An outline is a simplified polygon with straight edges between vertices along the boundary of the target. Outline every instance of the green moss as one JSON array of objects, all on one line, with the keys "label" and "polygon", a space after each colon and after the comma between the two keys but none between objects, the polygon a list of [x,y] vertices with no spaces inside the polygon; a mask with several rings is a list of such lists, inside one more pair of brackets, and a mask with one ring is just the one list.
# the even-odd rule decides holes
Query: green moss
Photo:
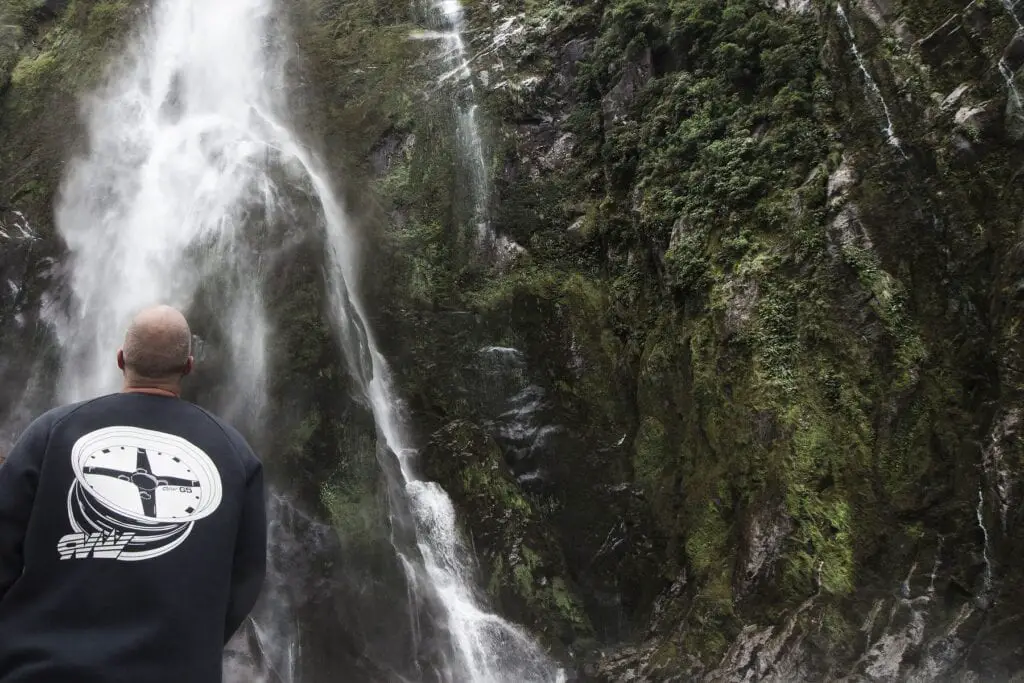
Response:
[{"label": "green moss", "polygon": [[25,199],[32,200],[37,200],[45,196],[48,190],[45,184],[39,179],[32,179],[20,186],[11,196],[11,202],[17,202]]},{"label": "green moss", "polygon": [[578,598],[569,588],[564,578],[560,576],[549,577],[544,575],[545,565],[539,554],[525,545],[518,550],[519,560],[512,568],[512,577],[517,591],[534,610],[544,613],[556,614],[579,634],[586,635],[592,628]]},{"label": "green moss", "polygon": [[650,490],[656,488],[662,480],[664,468],[669,465],[667,453],[669,445],[666,441],[666,431],[663,425],[656,419],[652,417],[646,417],[641,420],[634,447],[634,467],[636,481]]},{"label": "green moss", "polygon": [[837,606],[833,604],[828,604],[822,610],[820,618],[820,626],[829,643],[839,651],[852,651],[851,642],[856,636],[857,631]]},{"label": "green moss", "polygon": [[472,497],[487,497],[487,507],[502,510],[511,510],[528,518],[532,513],[531,507],[518,490],[499,474],[492,471],[484,465],[466,467],[460,474],[462,484]]},{"label": "green moss", "polygon": [[18,62],[11,75],[11,83],[15,88],[37,89],[43,86],[57,72],[58,60],[53,53],[45,52],[33,57],[25,57]]},{"label": "green moss", "polygon": [[333,527],[344,542],[351,544],[358,544],[371,547],[381,539],[380,533],[383,529],[373,511],[378,508],[372,492],[350,484],[341,485],[325,483],[321,490],[321,503],[327,511]]},{"label": "green moss", "polygon": [[725,558],[728,556],[728,527],[716,506],[710,501],[703,506],[702,513],[698,515],[694,529],[687,535],[686,550],[689,563],[698,577],[706,577],[722,571]]},{"label": "green moss", "polygon": [[406,270],[406,290],[411,301],[422,306],[428,306],[451,297],[457,282],[457,272],[450,268],[451,260],[446,257],[451,251],[445,229],[438,221],[426,224],[414,223],[395,233],[395,240],[402,253],[407,255]]},{"label": "green moss", "polygon": [[582,606],[580,599],[567,585],[563,577],[555,576],[551,584],[551,593],[556,609],[571,623],[583,634],[592,628]]},{"label": "green moss", "polygon": [[[365,171],[372,147],[390,130],[411,130],[414,126],[412,112],[423,104],[413,83],[426,83],[424,56],[435,45],[431,42],[411,40],[410,36],[417,28],[412,21],[412,7],[389,0],[382,2],[363,0],[344,2],[340,0],[302,0],[295,20],[300,23],[297,39],[309,61],[310,75],[324,95],[328,118],[328,138],[339,135],[345,138],[344,158],[353,168]],[[425,136],[419,135],[421,144]]]},{"label": "green moss", "polygon": [[303,453],[314,435],[322,425],[321,417],[318,411],[314,410],[306,414],[295,429],[291,437],[292,452],[297,455]]},{"label": "green moss", "polygon": [[115,40],[122,36],[130,16],[131,4],[126,0],[101,0],[93,4],[88,14],[86,40],[92,44],[100,44],[104,41]]},{"label": "green moss", "polygon": [[0,82],[6,85],[14,68],[19,60],[19,53],[24,37],[24,33],[20,26],[0,23]]},{"label": "green moss", "polygon": [[42,0],[5,0],[0,9],[0,23],[23,27],[29,24],[38,8],[42,6]]}]

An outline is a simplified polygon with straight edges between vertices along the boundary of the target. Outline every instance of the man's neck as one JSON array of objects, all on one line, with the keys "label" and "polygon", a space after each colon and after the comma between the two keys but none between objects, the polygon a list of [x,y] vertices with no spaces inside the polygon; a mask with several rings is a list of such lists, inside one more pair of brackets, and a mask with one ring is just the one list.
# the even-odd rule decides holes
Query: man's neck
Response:
[{"label": "man's neck", "polygon": [[125,393],[140,393],[154,395],[167,396],[176,398],[180,396],[180,391],[177,387],[167,386],[159,386],[151,385],[143,386],[125,385],[122,391]]}]

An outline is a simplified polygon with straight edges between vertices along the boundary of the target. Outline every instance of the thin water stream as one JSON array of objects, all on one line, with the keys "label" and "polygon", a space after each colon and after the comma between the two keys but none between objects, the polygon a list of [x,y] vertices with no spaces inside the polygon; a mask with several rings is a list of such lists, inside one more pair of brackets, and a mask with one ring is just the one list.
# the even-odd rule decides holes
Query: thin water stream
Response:
[{"label": "thin water stream", "polygon": [[836,4],[836,13],[844,27],[849,38],[851,51],[862,74],[867,88],[876,98],[880,105],[885,119],[885,125],[882,130],[887,143],[893,147],[906,159],[906,155],[896,134],[889,108],[879,87],[867,67],[857,45],[856,38],[853,28],[841,4]]},{"label": "thin water stream", "polygon": [[506,237],[495,233],[490,216],[491,182],[487,164],[485,145],[480,123],[477,87],[471,66],[474,59],[465,37],[466,27],[464,8],[460,0],[416,0],[416,7],[425,14],[429,30],[414,32],[412,39],[437,41],[439,50],[436,56],[441,66],[437,81],[438,87],[449,93],[455,122],[455,142],[470,197],[471,219],[479,257],[500,264],[522,249]]}]

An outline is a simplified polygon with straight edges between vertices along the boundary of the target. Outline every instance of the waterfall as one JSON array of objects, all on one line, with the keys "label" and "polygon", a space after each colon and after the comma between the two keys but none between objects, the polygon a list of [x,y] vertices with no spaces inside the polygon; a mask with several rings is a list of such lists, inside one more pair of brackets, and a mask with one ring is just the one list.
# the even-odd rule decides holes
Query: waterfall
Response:
[{"label": "waterfall", "polygon": [[478,118],[479,105],[471,67],[472,57],[464,39],[465,27],[464,11],[460,0],[416,0],[426,4],[425,11],[432,30],[413,33],[413,38],[435,40],[440,44],[439,58],[442,65],[442,73],[436,78],[439,86],[449,87],[452,91],[452,104],[455,120],[455,140],[461,161],[467,171],[471,210],[471,217],[475,228],[477,247],[482,254],[502,259],[522,249],[507,238],[495,234],[489,217],[490,187],[483,139]]},{"label": "waterfall", "polygon": [[1015,74],[1010,69],[1004,58],[1000,58],[998,65],[999,70],[1007,85],[1008,96],[1007,111],[1015,113],[1024,110],[1024,100],[1016,84]]},{"label": "waterfall", "polygon": [[1018,0],[1002,0],[1002,4],[1018,28],[1024,28],[1022,24],[1021,20],[1017,14],[1016,5],[1018,4]]},{"label": "waterfall", "polygon": [[982,487],[979,487],[978,494],[978,503],[976,509],[976,520],[983,537],[982,552],[982,557],[984,566],[983,583],[984,592],[983,596],[986,600],[990,595],[992,588],[992,566],[990,558],[990,542],[989,533],[984,521],[984,499]]},{"label": "waterfall", "polygon": [[857,46],[855,33],[841,4],[837,4],[836,9],[837,15],[845,27],[850,41],[851,51],[864,78],[866,86],[876,97],[882,108],[886,124],[882,130],[888,144],[897,149],[903,158],[907,158],[900,141],[896,135],[890,111],[879,87],[869,72]]},{"label": "waterfall", "polygon": [[217,311],[230,346],[236,408],[258,411],[263,395],[265,339],[268,330],[256,286],[252,287],[257,254],[246,245],[259,237],[261,222],[250,218],[255,206],[265,209],[268,223],[278,204],[264,164],[268,149],[255,127],[250,108],[266,99],[274,75],[263,49],[259,30],[271,10],[265,0],[235,0],[208,7],[192,1],[158,3],[147,31],[123,59],[109,83],[85,103],[89,154],[70,163],[56,211],[56,224],[70,251],[71,314],[64,318],[53,307],[48,311],[64,354],[58,396],[70,402],[119,389],[121,379],[113,358],[134,311],[162,301],[187,309],[203,281],[222,280],[222,309]]},{"label": "waterfall", "polygon": [[[205,287],[217,287],[213,313],[222,326],[231,377],[220,413],[257,427],[264,406],[268,324],[259,292],[262,285],[261,263],[272,248],[275,227],[318,229],[324,241],[334,324],[353,376],[376,420],[381,467],[390,484],[395,549],[408,574],[411,603],[431,606],[449,641],[440,676],[447,682],[547,683],[563,677],[525,631],[488,611],[476,590],[473,556],[464,546],[451,501],[439,485],[418,478],[404,415],[356,286],[359,272],[358,245],[325,167],[305,146],[289,124],[283,74],[285,40],[274,0],[159,0],[135,42],[100,89],[85,104],[89,152],[69,165],[56,215],[58,228],[69,248],[70,312],[52,303],[47,311],[63,351],[59,397],[69,402],[118,389],[120,378],[113,358],[126,325],[137,309],[161,301],[189,309]],[[300,654],[284,589],[290,577],[270,571],[263,608],[253,615],[249,636],[263,669],[235,674],[246,680],[292,680]],[[313,198],[320,220],[311,227],[298,220],[288,192],[300,186]],[[473,104],[460,116],[460,140],[483,162]],[[271,533],[272,557],[296,551],[287,533]],[[282,504],[270,507],[272,531],[277,530]],[[443,5],[447,17],[458,4],[450,0]],[[487,196],[482,181],[474,196]]]},{"label": "waterfall", "polygon": [[454,83],[455,93],[453,100],[456,123],[456,141],[460,155],[468,169],[472,213],[477,239],[481,246],[485,246],[493,239],[488,214],[489,188],[483,142],[477,120],[478,109],[468,50],[463,37],[464,27],[463,9],[459,0],[428,0],[427,10],[429,23],[436,29],[426,33],[418,33],[413,37],[437,39],[441,46],[440,58],[445,70],[438,78],[438,83],[443,85],[450,81]]},{"label": "waterfall", "polygon": [[382,444],[378,457],[396,495],[392,499],[392,521],[411,520],[411,532],[415,548],[404,548],[400,541],[394,542],[403,565],[408,570],[410,590],[427,590],[427,598],[440,605],[451,642],[452,656],[443,673],[446,680],[488,683],[537,683],[563,680],[563,675],[524,631],[489,612],[476,595],[473,557],[463,543],[451,500],[437,483],[421,480],[414,467],[416,451],[412,444],[402,407],[393,387],[387,362],[379,351],[356,286],[359,269],[357,245],[347,225],[347,217],[320,163],[310,155],[283,123],[270,121],[277,146],[303,166],[322,209],[330,267],[328,275],[335,322],[352,374],[373,412]]}]

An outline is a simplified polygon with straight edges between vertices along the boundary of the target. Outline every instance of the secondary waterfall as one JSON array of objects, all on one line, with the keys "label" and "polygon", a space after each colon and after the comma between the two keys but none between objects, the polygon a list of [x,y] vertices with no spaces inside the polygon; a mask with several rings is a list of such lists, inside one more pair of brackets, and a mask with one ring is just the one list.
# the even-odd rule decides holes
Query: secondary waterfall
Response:
[{"label": "secondary waterfall", "polygon": [[[118,389],[119,377],[113,357],[132,313],[146,305],[163,301],[188,309],[204,288],[214,286],[232,382],[219,413],[255,426],[264,407],[267,323],[260,297],[261,261],[271,248],[274,228],[319,229],[326,251],[334,324],[354,377],[377,422],[380,465],[390,484],[396,550],[407,573],[415,604],[430,606],[450,640],[439,677],[446,681],[539,683],[559,680],[561,674],[525,632],[488,611],[474,585],[474,560],[462,542],[453,506],[441,486],[418,478],[401,406],[390,383],[387,364],[377,348],[356,283],[359,269],[357,244],[324,165],[306,147],[290,126],[285,91],[282,23],[272,0],[164,0],[157,2],[138,39],[105,85],[87,102],[88,153],[70,164],[57,214],[58,227],[70,250],[71,313],[64,315],[55,304],[49,314],[64,352],[60,399],[75,400]],[[301,653],[292,640],[287,603],[273,601],[286,577],[272,574],[267,590],[271,604],[256,616],[255,637],[274,679],[290,683]],[[299,186],[319,209],[319,224],[297,226],[289,196]],[[288,539],[273,535],[272,552],[288,552]],[[245,681],[271,680],[254,670]]]},{"label": "secondary waterfall", "polygon": [[437,41],[440,45],[438,56],[441,66],[441,72],[437,79],[438,86],[450,93],[455,123],[455,140],[468,187],[471,219],[474,225],[477,247],[484,258],[502,262],[522,249],[506,237],[496,235],[491,224],[490,213],[491,182],[488,172],[483,138],[478,117],[479,106],[471,66],[473,59],[464,37],[465,27],[464,8],[459,0],[415,0],[422,6],[431,30],[414,33],[413,38]]},{"label": "secondary waterfall", "polygon": [[440,57],[444,72],[438,78],[439,85],[453,84],[454,92],[453,104],[456,121],[456,138],[460,155],[467,166],[472,217],[480,246],[487,246],[493,238],[489,222],[488,209],[489,186],[482,138],[477,120],[476,94],[469,62],[469,55],[463,36],[464,24],[463,9],[459,0],[424,0],[429,24],[437,30],[415,36],[439,40],[441,47]]},{"label": "secondary waterfall", "polygon": [[855,34],[847,16],[841,4],[836,4],[836,13],[845,28],[849,38],[851,51],[864,78],[866,87],[874,94],[881,106],[885,121],[885,125],[882,131],[888,144],[894,147],[906,159],[906,155],[899,139],[896,135],[890,110],[879,87],[867,67],[858,48]]}]

